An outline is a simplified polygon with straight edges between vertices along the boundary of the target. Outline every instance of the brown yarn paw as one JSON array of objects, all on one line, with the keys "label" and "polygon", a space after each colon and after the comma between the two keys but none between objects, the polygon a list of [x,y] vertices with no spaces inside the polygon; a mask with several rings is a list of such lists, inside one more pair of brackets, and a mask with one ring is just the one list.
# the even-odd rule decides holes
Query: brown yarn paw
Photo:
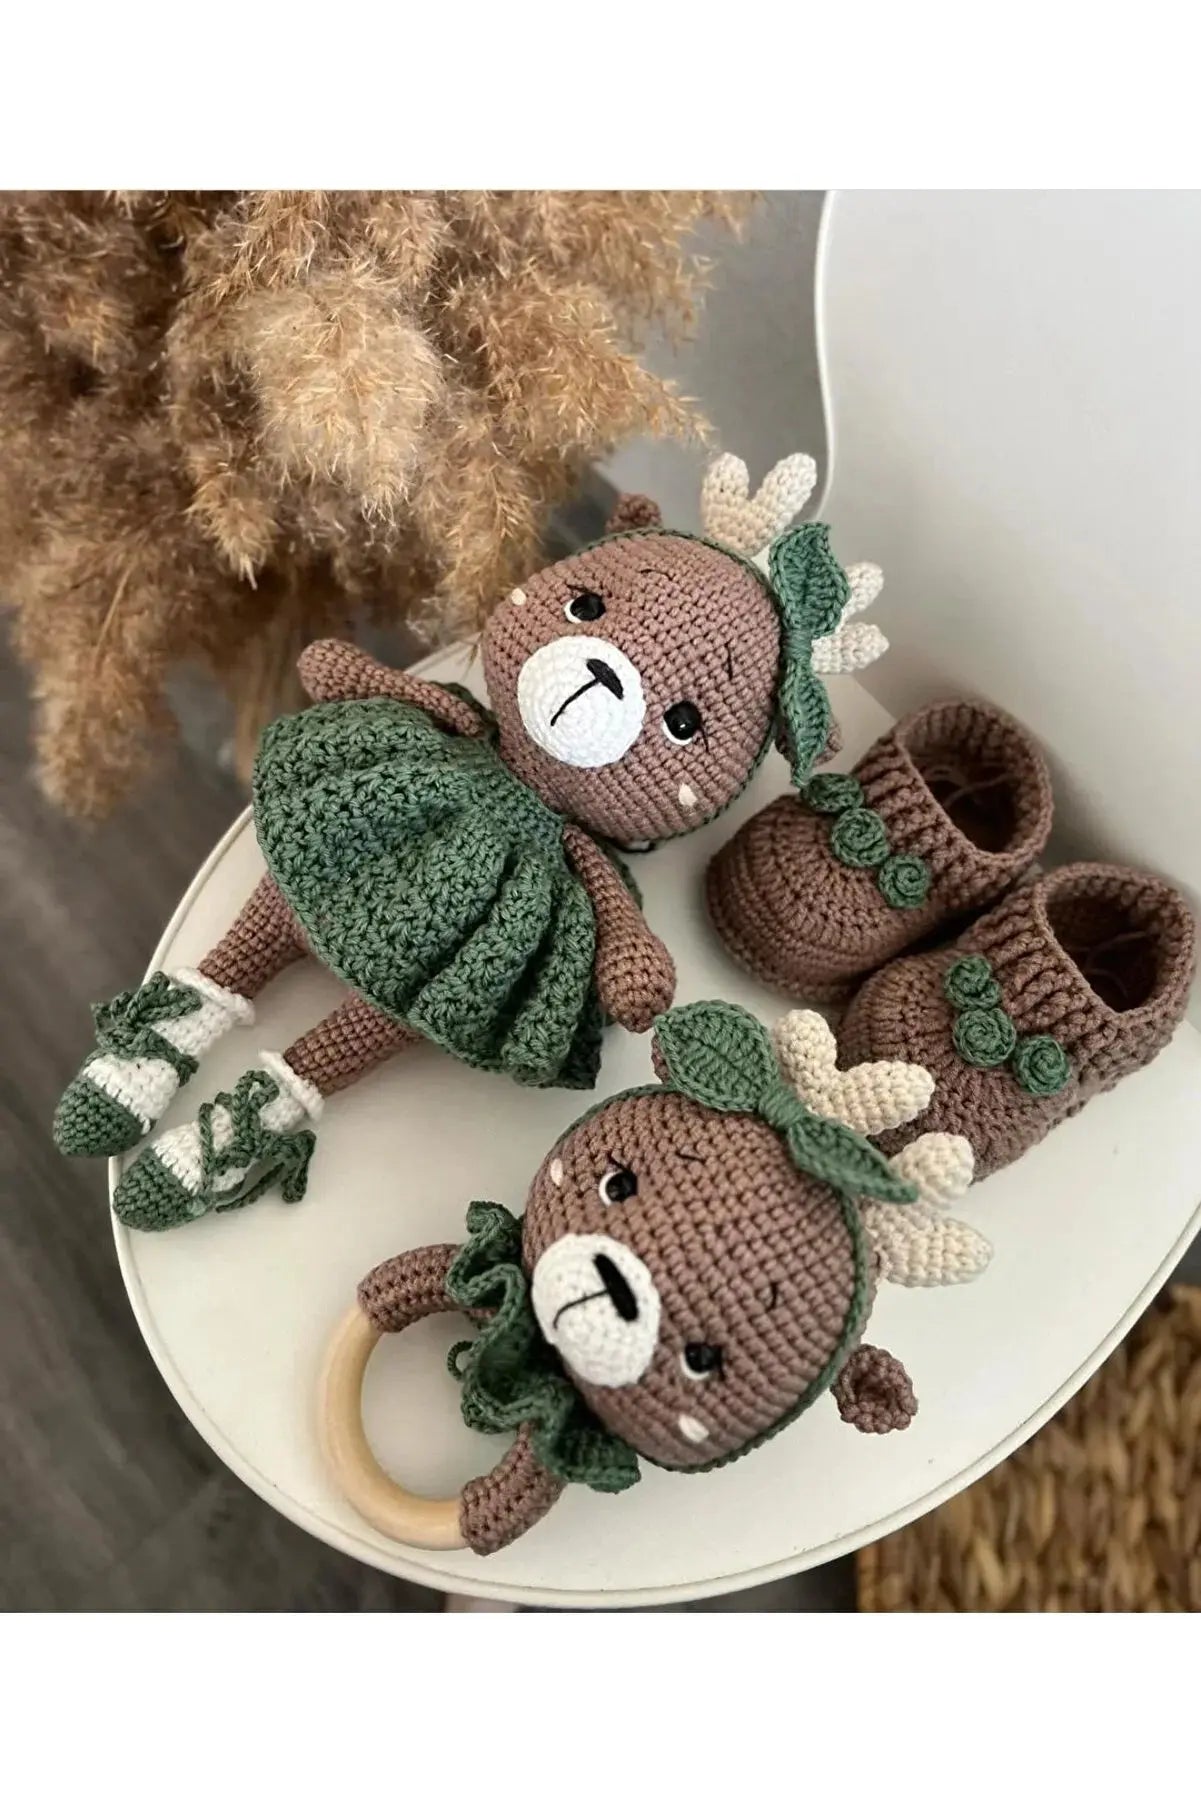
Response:
[{"label": "brown yarn paw", "polygon": [[649,1030],[658,1016],[670,1008],[674,999],[676,976],[674,961],[665,946],[650,934],[643,934],[625,957],[598,966],[598,990],[602,1005],[610,1018],[631,1032],[643,1033]]},{"label": "brown yarn paw", "polygon": [[854,1351],[833,1385],[833,1393],[841,1418],[862,1432],[879,1434],[908,1427],[917,1410],[917,1402],[910,1378],[899,1360],[884,1350],[863,1343]]}]

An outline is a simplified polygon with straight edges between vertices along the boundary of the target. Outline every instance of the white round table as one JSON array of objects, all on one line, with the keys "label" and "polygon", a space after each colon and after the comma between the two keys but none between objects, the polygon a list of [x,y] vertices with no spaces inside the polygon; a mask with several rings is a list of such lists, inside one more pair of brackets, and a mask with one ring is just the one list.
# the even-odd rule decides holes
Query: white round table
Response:
[{"label": "white round table", "polygon": [[[401,1548],[370,1528],[336,1493],[319,1456],[314,1414],[318,1372],[328,1337],[368,1268],[405,1248],[460,1237],[469,1200],[492,1197],[520,1210],[528,1181],[550,1142],[586,1105],[578,1094],[525,1091],[420,1046],[327,1104],[305,1201],[290,1207],[271,1194],[249,1209],[158,1236],[114,1231],[131,1304],[155,1361],[185,1414],[226,1464],[273,1507],[341,1552],[435,1588],[535,1606],[633,1606],[685,1601],[779,1578],[852,1551],[936,1506],[998,1463],[1067,1400],[1132,1325],[1201,1225],[1201,1035],[1186,1025],[1158,1061],[1094,1103],[1015,1166],[989,1180],[958,1209],[994,1241],[994,1264],[973,1286],[937,1291],[884,1290],[874,1310],[869,1336],[904,1359],[921,1405],[911,1429],[881,1440],[847,1431],[826,1402],[757,1452],[696,1482],[647,1466],[637,1487],[615,1498],[573,1488],[526,1538],[490,1558]],[[444,1358],[465,1324],[447,1315],[382,1342],[367,1374],[364,1417],[381,1462],[417,1492],[448,1494],[495,1462],[506,1442],[467,1430]],[[783,760],[773,757],[738,805],[710,828],[637,860],[649,918],[677,956],[680,1001],[724,995],[771,1021],[786,1004],[733,969],[704,921],[700,874],[717,845],[785,784]],[[180,1097],[164,1123],[178,1123],[252,1064],[258,1046],[282,1048],[335,1004],[339,986],[314,964],[290,969],[260,997],[255,1027],[228,1035]],[[248,813],[236,822],[195,878],[157,948],[152,967],[196,964],[233,918],[263,870]],[[880,706],[844,677],[832,686],[848,764],[890,722]],[[600,1094],[650,1079],[648,1042],[611,1030]],[[422,673],[476,682],[458,651],[427,661]]]}]

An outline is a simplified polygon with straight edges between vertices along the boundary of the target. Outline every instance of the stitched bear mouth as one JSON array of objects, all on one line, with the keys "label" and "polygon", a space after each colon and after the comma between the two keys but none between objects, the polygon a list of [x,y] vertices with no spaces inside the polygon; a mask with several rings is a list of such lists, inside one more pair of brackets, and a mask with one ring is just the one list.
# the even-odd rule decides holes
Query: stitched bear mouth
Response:
[{"label": "stitched bear mouth", "polygon": [[589,658],[585,664],[590,672],[590,680],[583,684],[564,700],[551,716],[550,723],[552,728],[571,705],[598,684],[604,687],[620,701],[625,693],[620,679],[612,668],[600,658]]},{"label": "stitched bear mouth", "polygon": [[597,768],[619,761],[639,738],[647,711],[639,671],[624,653],[606,640],[581,633],[558,638],[534,651],[523,664],[517,680],[517,702],[523,726],[534,743],[559,762],[578,767]]},{"label": "stitched bear mouth", "polygon": [[544,1337],[557,1349],[569,1371],[582,1380],[603,1387],[620,1387],[637,1382],[651,1363],[658,1342],[661,1300],[648,1268],[627,1244],[602,1234],[567,1234],[554,1241],[539,1257],[532,1272],[531,1301]]}]

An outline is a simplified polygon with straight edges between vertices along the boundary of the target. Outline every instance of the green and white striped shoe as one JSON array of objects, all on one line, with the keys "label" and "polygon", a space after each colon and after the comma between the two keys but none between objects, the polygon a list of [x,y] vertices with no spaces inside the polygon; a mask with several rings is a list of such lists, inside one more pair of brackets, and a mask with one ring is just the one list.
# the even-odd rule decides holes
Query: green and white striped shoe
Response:
[{"label": "green and white striped shoe", "polygon": [[287,1203],[303,1199],[315,1137],[313,1129],[298,1129],[303,1120],[317,1122],[323,1105],[320,1093],[273,1051],[260,1053],[262,1067],[245,1072],[233,1089],[202,1105],[195,1122],[173,1129],[142,1151],[121,1179],[114,1194],[113,1211],[127,1227],[149,1231],[165,1230],[214,1211],[226,1211],[247,1205],[276,1185]]},{"label": "green and white striped shoe", "polygon": [[200,1057],[235,1024],[250,1024],[255,1016],[251,1002],[193,970],[183,968],[171,974],[157,972],[145,983],[93,1008],[97,1043],[62,1096],[54,1117],[53,1136],[60,1151],[69,1156],[111,1156],[133,1147],[161,1117],[177,1091],[197,1069]]}]

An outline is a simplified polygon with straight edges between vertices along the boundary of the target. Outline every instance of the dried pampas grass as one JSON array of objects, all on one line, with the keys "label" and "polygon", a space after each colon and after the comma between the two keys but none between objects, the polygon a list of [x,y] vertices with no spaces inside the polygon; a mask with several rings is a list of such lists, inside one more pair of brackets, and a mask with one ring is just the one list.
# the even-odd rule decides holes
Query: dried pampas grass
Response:
[{"label": "dried pampas grass", "polygon": [[175,725],[164,692],[173,667],[196,662],[215,674],[235,701],[239,765],[247,767],[262,723],[295,700],[294,656],[314,634],[350,631],[359,617],[395,624],[423,617],[445,634],[475,628],[490,605],[535,565],[549,509],[571,492],[585,464],[626,436],[699,431],[697,412],[638,361],[636,332],[647,323],[686,330],[705,271],[687,239],[702,217],[736,225],[743,199],[703,193],[125,193],[0,196],[0,546],[16,647],[31,668],[39,707],[36,752],[42,785],[69,812],[98,817],[144,774]]}]

